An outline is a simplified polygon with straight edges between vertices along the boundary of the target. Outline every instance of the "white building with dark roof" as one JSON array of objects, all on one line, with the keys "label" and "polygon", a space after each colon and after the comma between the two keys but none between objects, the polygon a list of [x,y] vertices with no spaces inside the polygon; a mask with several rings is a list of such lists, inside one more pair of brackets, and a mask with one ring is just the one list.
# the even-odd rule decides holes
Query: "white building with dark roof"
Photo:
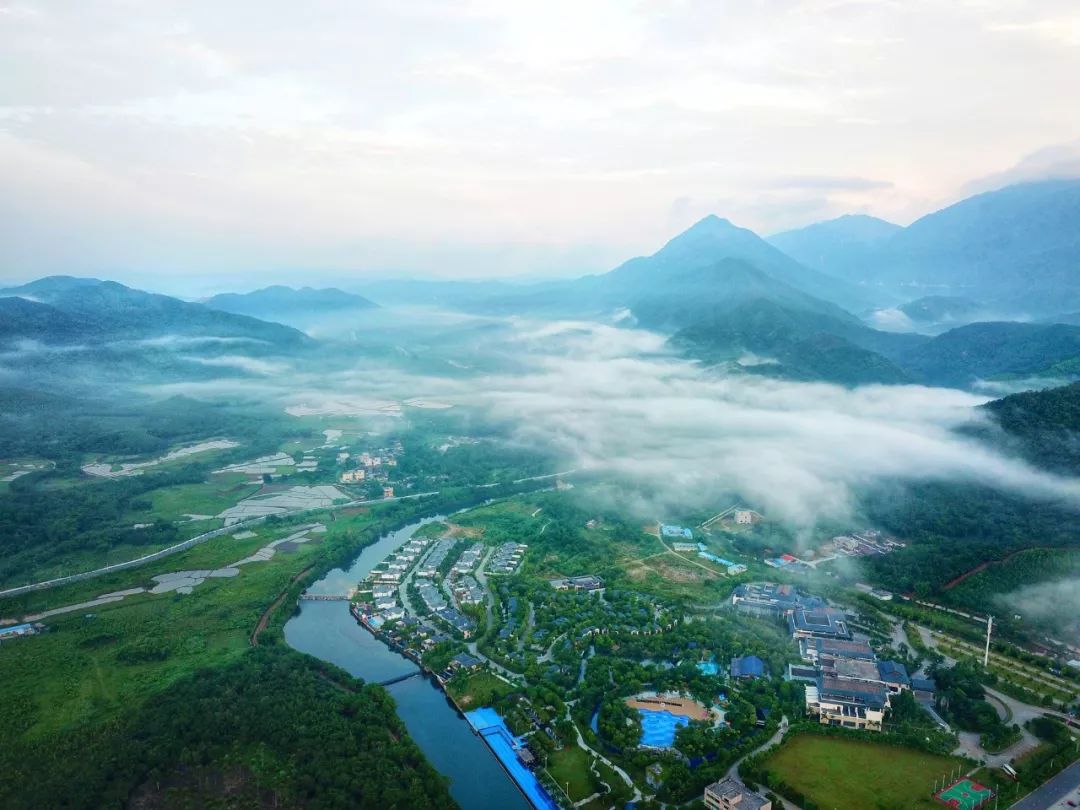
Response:
[{"label": "white building with dark roof", "polygon": [[772,804],[769,800],[750,790],[734,778],[728,777],[721,781],[709,785],[705,788],[703,798],[705,807],[711,810],[772,810]]}]

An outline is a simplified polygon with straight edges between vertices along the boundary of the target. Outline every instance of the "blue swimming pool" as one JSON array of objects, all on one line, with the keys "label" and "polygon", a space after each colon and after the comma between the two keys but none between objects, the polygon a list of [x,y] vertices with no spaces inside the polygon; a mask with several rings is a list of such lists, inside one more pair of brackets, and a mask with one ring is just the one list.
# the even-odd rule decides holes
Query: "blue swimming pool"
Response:
[{"label": "blue swimming pool", "polygon": [[639,745],[656,748],[671,748],[674,744],[675,736],[678,729],[689,725],[689,718],[675,715],[665,710],[661,711],[642,709],[638,709],[641,716],[642,732]]},{"label": "blue swimming pool", "polygon": [[705,675],[716,676],[719,672],[718,664],[714,661],[702,661],[697,663],[697,669]]}]

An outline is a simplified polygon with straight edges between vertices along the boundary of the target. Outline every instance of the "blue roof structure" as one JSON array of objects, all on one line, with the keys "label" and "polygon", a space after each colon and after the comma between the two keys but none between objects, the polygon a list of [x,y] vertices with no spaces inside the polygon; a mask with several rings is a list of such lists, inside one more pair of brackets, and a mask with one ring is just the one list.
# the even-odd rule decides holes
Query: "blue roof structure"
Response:
[{"label": "blue roof structure", "polygon": [[662,524],[660,528],[663,536],[668,537],[682,537],[688,540],[693,540],[693,534],[691,529],[675,525]]},{"label": "blue roof structure", "polygon": [[836,639],[811,637],[802,640],[801,645],[805,650],[814,650],[818,655],[822,655],[870,661],[874,661],[877,657],[867,642]]},{"label": "blue roof structure", "polygon": [[764,677],[766,673],[766,667],[764,661],[756,656],[750,655],[751,656],[737,657],[732,659],[730,666],[731,678],[753,678]]},{"label": "blue roof structure", "polygon": [[911,678],[911,684],[912,688],[917,691],[921,691],[932,692],[936,691],[936,683],[933,679],[923,678]]},{"label": "blue roof structure", "polygon": [[466,718],[481,736],[506,770],[534,807],[540,810],[558,810],[559,806],[547,792],[533,773],[520,762],[516,752],[526,744],[512,734],[497,711],[489,706],[465,713]]},{"label": "blue roof structure", "polygon": [[880,661],[878,665],[879,674],[884,682],[905,685],[910,685],[910,680],[905,666],[901,663],[893,661]]},{"label": "blue roof structure", "polygon": [[20,624],[18,625],[4,627],[0,627],[0,636],[9,635],[21,635],[29,632],[33,629],[31,624]]},{"label": "blue roof structure", "polygon": [[887,705],[887,691],[884,686],[870,683],[821,675],[818,680],[818,690],[821,698],[881,710]]}]

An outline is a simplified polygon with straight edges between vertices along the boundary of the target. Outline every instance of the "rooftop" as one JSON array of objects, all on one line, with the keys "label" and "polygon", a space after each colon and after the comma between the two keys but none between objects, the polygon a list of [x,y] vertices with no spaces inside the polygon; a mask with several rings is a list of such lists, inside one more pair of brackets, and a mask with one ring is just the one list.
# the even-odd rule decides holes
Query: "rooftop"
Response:
[{"label": "rooftop", "polygon": [[721,781],[708,785],[704,791],[717,799],[726,799],[727,803],[735,805],[741,810],[760,810],[770,805],[768,800],[753,792],[733,778],[729,777]]}]

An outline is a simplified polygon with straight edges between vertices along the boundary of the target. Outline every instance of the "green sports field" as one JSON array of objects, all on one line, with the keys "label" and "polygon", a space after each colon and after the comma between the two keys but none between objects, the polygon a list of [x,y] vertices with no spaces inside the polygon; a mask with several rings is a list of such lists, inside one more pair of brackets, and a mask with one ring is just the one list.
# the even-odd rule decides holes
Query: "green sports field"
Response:
[{"label": "green sports field", "polygon": [[969,779],[961,779],[938,794],[939,801],[958,810],[976,810],[984,805],[993,798],[993,791],[988,788]]},{"label": "green sports field", "polygon": [[907,748],[808,734],[791,737],[766,761],[765,766],[773,782],[782,781],[797,790],[820,807],[832,810],[865,810],[869,808],[903,808],[913,810],[941,808],[931,795],[936,780],[957,767],[961,760]]}]

